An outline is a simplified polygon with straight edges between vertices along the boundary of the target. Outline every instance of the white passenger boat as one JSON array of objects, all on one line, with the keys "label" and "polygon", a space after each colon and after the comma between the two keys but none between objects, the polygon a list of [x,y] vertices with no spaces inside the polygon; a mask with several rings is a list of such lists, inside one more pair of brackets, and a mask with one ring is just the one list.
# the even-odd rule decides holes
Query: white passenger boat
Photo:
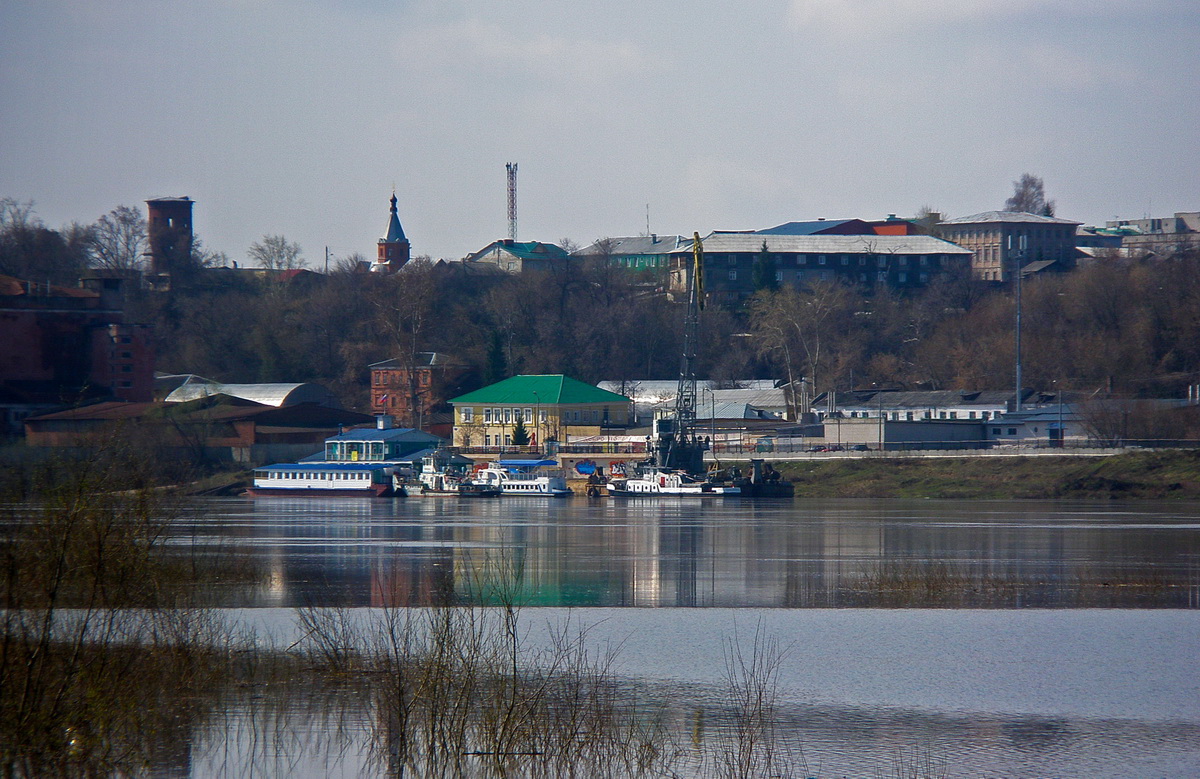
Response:
[{"label": "white passenger boat", "polygon": [[390,464],[353,462],[313,462],[309,463],[283,463],[260,467],[254,470],[253,485],[248,491],[251,496],[283,495],[352,496],[379,497],[405,495],[403,488],[397,488],[393,482],[394,467]]},{"label": "white passenger boat", "polygon": [[[469,470],[474,461],[443,449],[438,449],[421,458],[421,469],[417,477],[419,485],[409,485],[410,493],[427,497],[448,496],[475,497],[493,497],[502,494],[499,487],[473,481],[469,475]],[[402,486],[397,475],[397,486]]]},{"label": "white passenger boat", "polygon": [[552,470],[551,467],[558,464],[552,460],[502,460],[497,462],[490,463],[483,469],[476,471],[471,481],[472,484],[498,487],[504,495],[520,495],[554,497],[568,497],[573,494],[560,470]]},{"label": "white passenger boat", "polygon": [[663,496],[708,497],[737,496],[741,494],[741,488],[734,486],[716,484],[707,480],[694,477],[683,471],[654,466],[643,466],[630,476],[616,475],[605,485],[609,496],[616,497],[652,497]]}]

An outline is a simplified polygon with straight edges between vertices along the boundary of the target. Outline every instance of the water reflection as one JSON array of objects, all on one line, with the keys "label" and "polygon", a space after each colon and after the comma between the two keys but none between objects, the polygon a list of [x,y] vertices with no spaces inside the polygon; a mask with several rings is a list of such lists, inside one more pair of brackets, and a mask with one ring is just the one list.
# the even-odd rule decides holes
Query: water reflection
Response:
[{"label": "water reflection", "polygon": [[212,499],[193,506],[178,532],[187,543],[217,544],[262,568],[260,584],[220,591],[220,605],[284,606],[307,605],[385,606],[445,603],[475,595],[498,571],[519,576],[517,597],[524,605],[736,607],[947,606],[959,607],[1062,607],[1097,606],[1200,607],[1200,507],[1171,505],[1108,506],[930,501],[657,502],[419,499],[271,499]]},{"label": "water reflection", "polygon": [[[952,715],[903,710],[810,705],[778,709],[774,733],[777,765],[786,766],[794,776],[1073,776],[1104,777],[1192,775],[1199,766],[1200,725],[1027,716]],[[154,776],[321,776],[404,775],[371,750],[382,723],[365,687],[352,681],[296,679],[269,692],[253,691],[230,697],[221,715],[196,728],[194,745],[184,753],[159,755]],[[677,776],[720,776],[714,756],[733,721],[716,690],[638,684],[626,693],[665,725],[657,744],[663,754],[658,766]],[[466,763],[458,767],[464,775],[489,774]],[[511,771],[514,776],[540,775],[528,766]]]}]

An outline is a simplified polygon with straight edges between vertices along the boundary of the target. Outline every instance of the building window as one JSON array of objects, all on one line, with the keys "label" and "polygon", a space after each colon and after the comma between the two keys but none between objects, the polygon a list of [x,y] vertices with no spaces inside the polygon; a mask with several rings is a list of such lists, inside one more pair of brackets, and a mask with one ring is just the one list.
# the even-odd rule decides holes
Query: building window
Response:
[{"label": "building window", "polygon": [[523,414],[523,419],[532,422],[533,418],[533,413],[531,408],[525,408]]},{"label": "building window", "polygon": [[1008,428],[1007,433],[1009,435],[1016,435],[1016,428]]},{"label": "building window", "polygon": [[730,269],[728,272],[728,276],[730,281],[737,281],[737,269]]},{"label": "building window", "polygon": [[968,411],[968,418],[971,419],[975,419],[976,417],[976,412],[972,411]]},{"label": "building window", "polygon": [[547,420],[547,412],[545,409],[541,409],[539,415],[539,421],[542,425],[546,424]]},{"label": "building window", "polygon": [[983,420],[988,420],[990,417],[990,412],[986,411],[983,411],[980,418]]},{"label": "building window", "polygon": [[826,256],[824,255],[819,255],[818,260],[818,264],[821,265],[825,265],[826,263]]},{"label": "building window", "polygon": [[737,264],[737,256],[731,253],[728,257],[728,264],[732,266]]},{"label": "building window", "polygon": [[887,277],[886,271],[879,271],[877,274],[877,280],[881,282],[886,281]]},{"label": "building window", "polygon": [[503,409],[503,423],[508,424],[512,423],[512,409],[507,407]]},{"label": "building window", "polygon": [[508,446],[512,446],[512,436],[507,434],[504,437],[504,445]]},{"label": "building window", "polygon": [[849,265],[850,257],[849,255],[841,255],[841,266],[845,266]]},{"label": "building window", "polygon": [[957,412],[952,410],[949,414],[949,418],[952,419],[957,419]]},{"label": "building window", "polygon": [[784,272],[781,270],[776,270],[775,276],[776,282],[782,282],[784,279]]},{"label": "building window", "polygon": [[486,424],[490,424],[492,421],[492,408],[485,408],[483,411],[483,422]]},{"label": "building window", "polygon": [[464,407],[461,411],[461,416],[462,422],[468,424],[473,423],[473,407]]},{"label": "building window", "polygon": [[798,264],[802,265],[806,265],[808,259],[807,255],[798,255]]},{"label": "building window", "polygon": [[910,411],[906,413],[906,420],[909,421],[914,421],[914,413]]},{"label": "building window", "polygon": [[898,272],[898,283],[902,284],[906,283],[907,279],[907,274],[904,272]]}]

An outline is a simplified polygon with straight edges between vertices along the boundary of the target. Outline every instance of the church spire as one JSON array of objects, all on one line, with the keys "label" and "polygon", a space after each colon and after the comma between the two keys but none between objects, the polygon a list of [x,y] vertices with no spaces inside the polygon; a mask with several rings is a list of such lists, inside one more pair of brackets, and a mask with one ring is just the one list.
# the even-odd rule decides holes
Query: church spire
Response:
[{"label": "church spire", "polygon": [[407,242],[406,238],[398,218],[397,207],[397,198],[394,190],[390,202],[390,216],[388,230],[386,236],[383,240],[390,243],[401,242]]},{"label": "church spire", "polygon": [[378,249],[376,262],[372,267],[372,271],[394,272],[407,263],[410,257],[410,244],[404,233],[399,220],[397,210],[397,198],[394,190],[390,200],[390,211],[389,222],[386,236],[378,241]]}]

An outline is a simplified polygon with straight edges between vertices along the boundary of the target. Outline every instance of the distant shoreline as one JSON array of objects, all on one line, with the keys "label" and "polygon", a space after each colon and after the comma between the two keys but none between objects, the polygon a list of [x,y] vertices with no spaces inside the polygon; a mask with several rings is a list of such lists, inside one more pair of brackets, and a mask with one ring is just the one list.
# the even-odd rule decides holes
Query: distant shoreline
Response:
[{"label": "distant shoreline", "polygon": [[1200,450],[1176,450],[1117,454],[1103,457],[1027,456],[997,458],[948,457],[930,458],[858,458],[794,461],[772,461],[768,454],[764,457],[796,485],[796,497],[950,498],[959,499],[1104,499],[1200,500]]}]

